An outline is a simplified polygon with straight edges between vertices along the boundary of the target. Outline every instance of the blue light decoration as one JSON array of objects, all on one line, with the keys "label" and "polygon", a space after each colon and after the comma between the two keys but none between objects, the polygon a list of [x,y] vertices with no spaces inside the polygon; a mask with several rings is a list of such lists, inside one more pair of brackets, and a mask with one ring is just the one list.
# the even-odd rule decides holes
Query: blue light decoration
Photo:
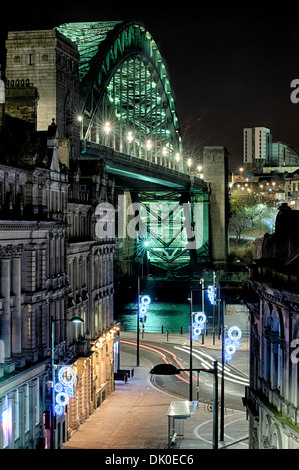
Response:
[{"label": "blue light decoration", "polygon": [[208,286],[207,291],[208,297],[211,304],[211,305],[215,305],[216,301],[216,286],[212,285],[210,286]]},{"label": "blue light decoration", "polygon": [[59,371],[58,376],[58,381],[55,385],[54,389],[56,393],[55,400],[55,413],[59,416],[63,415],[64,408],[67,404],[69,400],[74,394],[74,386],[76,379],[76,375],[74,371],[71,367],[67,366],[62,366]]},{"label": "blue light decoration", "polygon": [[56,383],[54,388],[56,393],[59,393],[63,391],[63,385],[59,382]]},{"label": "blue light decoration", "polygon": [[148,295],[144,295],[140,297],[139,306],[139,317],[142,321],[146,319],[146,312],[148,311],[150,303],[151,303],[151,299]]},{"label": "blue light decoration", "polygon": [[56,415],[61,416],[63,414],[63,410],[64,410],[63,406],[62,406],[58,404],[56,404],[55,407],[55,411]]},{"label": "blue light decoration", "polygon": [[75,384],[76,379],[76,375],[74,371],[71,367],[67,366],[62,366],[64,367],[61,367],[58,374],[58,378],[60,383],[65,386],[70,386]]},{"label": "blue light decoration", "polygon": [[225,359],[227,362],[231,360],[233,355],[238,347],[240,346],[240,342],[239,341],[242,335],[241,329],[240,328],[236,326],[231,326],[233,327],[230,327],[227,334],[228,334],[228,338],[226,338],[225,343]]},{"label": "blue light decoration", "polygon": [[59,405],[63,406],[67,405],[69,396],[64,392],[61,392],[57,394],[56,399],[56,403]]},{"label": "blue light decoration", "polygon": [[192,325],[192,339],[196,341],[197,341],[205,326],[206,319],[206,315],[202,312],[194,312],[194,321]]}]

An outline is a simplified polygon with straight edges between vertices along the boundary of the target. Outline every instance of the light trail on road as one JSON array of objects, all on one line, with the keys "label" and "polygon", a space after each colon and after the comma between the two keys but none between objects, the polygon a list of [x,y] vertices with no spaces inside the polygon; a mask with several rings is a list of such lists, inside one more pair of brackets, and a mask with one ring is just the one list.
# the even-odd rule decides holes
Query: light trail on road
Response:
[{"label": "light trail on road", "polygon": [[[172,363],[167,359],[167,355],[171,357],[174,362],[180,367],[178,368],[184,369],[184,367],[179,360],[176,355],[167,349],[159,346],[148,343],[140,343],[140,347],[145,349],[150,350],[157,354],[162,358],[165,363]],[[213,363],[216,359],[208,353],[201,351],[192,351],[192,356],[200,361],[202,367],[206,369],[213,369]],[[225,380],[245,386],[250,384],[247,378],[232,372],[230,368],[226,364],[224,367],[225,374],[224,375]],[[190,348],[186,346],[174,346],[174,348],[179,350],[190,355]],[[187,375],[189,379],[186,379],[180,375],[176,375],[177,378],[189,384],[190,382],[190,373],[187,371],[182,372]],[[125,340],[121,339],[121,343],[127,344],[132,346],[136,346],[136,340]],[[221,377],[222,375],[222,364],[218,363],[218,376]],[[194,381],[198,381],[198,377],[192,375]],[[200,383],[203,380],[199,379]]]},{"label": "light trail on road", "polygon": [[[231,372],[230,368],[225,364],[224,369],[225,372],[224,377],[225,379],[231,382],[246,386],[249,385],[249,380],[246,378]],[[191,355],[201,361],[202,366],[207,369],[213,369],[213,364],[202,358],[208,358],[213,362],[216,360],[212,356],[208,354],[201,351],[193,351]],[[174,346],[174,348],[190,354],[190,350],[188,347],[184,347]],[[221,377],[222,375],[222,364],[218,363],[218,376]]]},{"label": "light trail on road", "polygon": [[[161,357],[165,363],[167,363],[171,364],[171,363],[167,358],[166,354],[170,356],[171,356],[172,360],[178,365],[178,368],[184,369],[184,367],[179,360],[175,354],[168,350],[159,346],[147,343],[140,343],[140,348],[146,349],[152,351],[161,356]],[[178,373],[175,377],[188,384],[190,383],[190,375],[191,374],[187,371],[182,372],[187,375],[189,379],[186,379],[179,374]],[[121,339],[120,342],[124,344],[127,344],[132,346],[136,346],[136,341],[134,340],[125,340]],[[193,379],[196,380],[198,378],[193,375]],[[198,381],[202,382],[201,380]]]}]

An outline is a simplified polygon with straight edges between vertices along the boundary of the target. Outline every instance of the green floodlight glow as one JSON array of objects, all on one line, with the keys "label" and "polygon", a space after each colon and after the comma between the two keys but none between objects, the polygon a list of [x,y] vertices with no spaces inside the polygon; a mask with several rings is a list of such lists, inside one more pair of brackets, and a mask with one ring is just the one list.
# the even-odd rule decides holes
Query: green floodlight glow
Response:
[{"label": "green floodlight glow", "polygon": [[[79,54],[80,108],[80,138],[94,144],[112,148],[117,152],[148,161],[170,169],[185,173],[190,172],[193,163],[184,156],[178,116],[166,65],[157,43],[144,24],[139,22],[113,21],[66,23],[54,28],[77,45]],[[145,210],[141,217],[143,223],[147,222],[147,242],[144,243],[144,233],[138,242],[150,265],[175,273],[190,264],[190,237],[187,228],[188,221],[180,207],[174,207],[172,213],[165,218],[164,213],[160,218],[159,211],[152,211],[150,205],[153,200],[146,201],[147,195],[142,194]],[[209,232],[208,193],[204,189],[192,203],[194,207],[197,246],[196,255],[198,261],[209,262]],[[153,196],[167,202],[168,193]],[[169,201],[172,206],[178,195],[172,195],[170,190]],[[201,204],[195,204],[199,199]]]},{"label": "green floodlight glow", "polygon": [[[176,108],[166,66],[157,44],[145,25],[138,22],[103,21],[99,22],[89,22],[67,23],[57,26],[55,29],[75,43],[79,53],[79,77],[81,85],[80,94],[81,108],[80,113],[85,116],[81,138],[107,146],[104,137],[98,130],[98,123],[110,121],[113,128],[113,134],[109,143],[115,150],[141,158],[149,159],[163,166],[168,158],[174,159],[177,152],[182,152],[182,145]],[[184,171],[184,164],[182,158],[180,171]],[[162,148],[167,148],[167,153],[162,154]],[[128,136],[130,129],[135,130]]]}]

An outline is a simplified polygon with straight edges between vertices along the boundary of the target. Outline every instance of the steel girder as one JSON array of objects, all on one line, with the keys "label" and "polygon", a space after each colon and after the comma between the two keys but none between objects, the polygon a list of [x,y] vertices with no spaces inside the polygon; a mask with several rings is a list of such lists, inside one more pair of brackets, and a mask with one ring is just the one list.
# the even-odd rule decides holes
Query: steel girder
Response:
[{"label": "steel girder", "polygon": [[174,191],[170,192],[146,193],[133,194],[134,202],[139,203],[139,235],[137,253],[140,257],[140,262],[144,263],[144,261],[160,270],[174,275],[187,267],[194,266],[199,262],[206,263],[210,261],[209,244],[209,207],[207,194],[203,192],[193,194],[188,191]]},{"label": "steel girder", "polygon": [[[60,25],[56,29],[77,44],[80,56],[79,65],[80,89],[80,114],[82,118],[81,139],[93,145],[111,147],[117,152],[151,162],[186,174],[186,169],[182,155],[183,150],[175,102],[166,66],[155,40],[145,26],[140,22],[102,21],[104,22],[70,23]],[[169,273],[177,273],[194,262],[209,262],[209,233],[208,198],[207,191],[203,188],[195,197],[190,195],[189,190],[181,192],[157,192],[139,193],[138,198],[140,202],[140,223],[144,225],[146,231],[136,239],[135,257],[143,267],[144,257],[152,266]]]},{"label": "steel girder", "polygon": [[178,158],[182,153],[182,144],[175,102],[166,66],[155,40],[144,25],[138,22],[105,22],[69,23],[56,27],[59,31],[77,44],[80,57],[79,63],[81,115],[83,119],[81,137],[87,140],[112,147],[116,150],[172,168],[184,171],[184,164],[182,158],[178,162]]}]

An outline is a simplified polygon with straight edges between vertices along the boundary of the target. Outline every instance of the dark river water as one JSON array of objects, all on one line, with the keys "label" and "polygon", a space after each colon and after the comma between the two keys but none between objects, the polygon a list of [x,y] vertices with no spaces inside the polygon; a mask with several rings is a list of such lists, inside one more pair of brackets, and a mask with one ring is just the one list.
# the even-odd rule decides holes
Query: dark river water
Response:
[{"label": "dark river water", "polygon": [[[151,302],[146,315],[147,317],[144,323],[145,331],[155,333],[153,332],[160,333],[163,327],[164,332],[169,331],[169,333],[181,333],[181,328],[183,333],[187,333],[190,322],[190,307],[187,303],[183,304],[179,303],[157,302]],[[137,331],[137,305],[134,303],[128,303],[123,307],[121,312],[117,314],[115,320],[123,322],[122,329],[128,331]]]},{"label": "dark river water", "polygon": [[[144,324],[145,332],[154,333],[161,333],[163,327],[163,333],[169,332],[175,334],[188,333],[190,325],[190,304],[189,300],[190,294],[190,285],[182,282],[158,283],[152,281],[142,285],[141,295],[149,295],[152,300],[146,313],[147,318]],[[115,298],[114,321],[122,321],[122,330],[129,331],[137,331],[137,298],[136,285],[133,291],[134,283],[118,288]],[[201,289],[193,289],[192,302],[192,309],[193,313],[202,311],[202,293]],[[213,309],[209,301],[207,291],[204,294],[204,310],[207,317],[207,329],[211,328],[213,323]]]}]

